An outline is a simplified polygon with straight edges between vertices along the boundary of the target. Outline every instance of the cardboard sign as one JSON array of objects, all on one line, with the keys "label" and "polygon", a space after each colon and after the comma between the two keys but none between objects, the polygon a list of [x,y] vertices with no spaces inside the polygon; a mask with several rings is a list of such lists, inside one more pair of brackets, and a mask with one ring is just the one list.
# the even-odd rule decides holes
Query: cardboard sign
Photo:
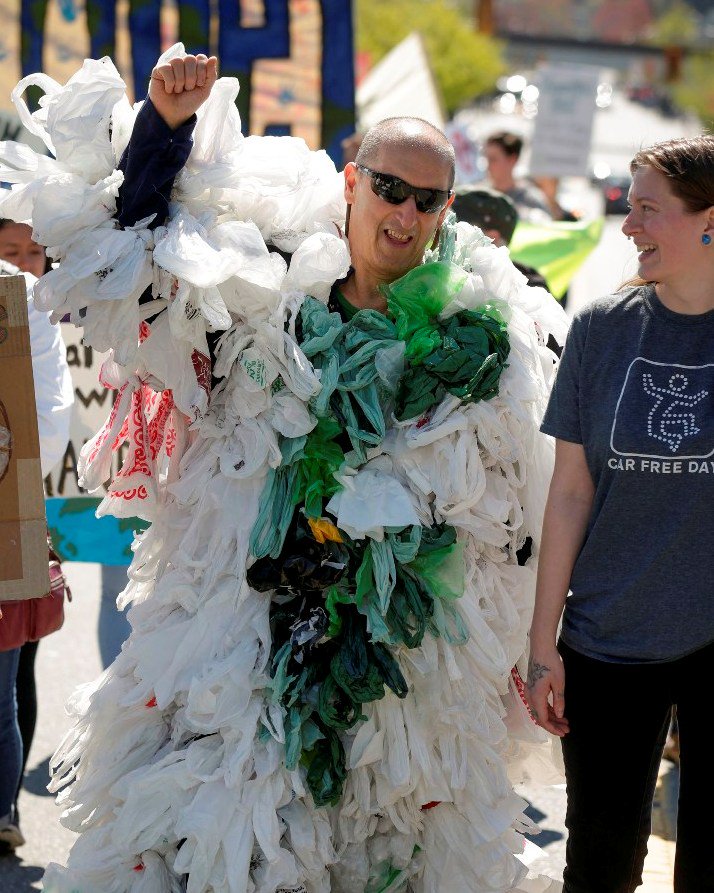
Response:
[{"label": "cardboard sign", "polygon": [[0,601],[25,599],[44,596],[49,590],[49,582],[44,501],[30,343],[25,279],[20,276],[0,276]]},{"label": "cardboard sign", "polygon": [[[59,323],[67,352],[67,361],[71,375],[75,399],[72,409],[70,428],[70,439],[63,457],[45,479],[46,496],[52,498],[73,498],[88,495],[78,484],[77,463],[82,447],[102,426],[110,412],[116,391],[103,388],[99,381],[100,368],[109,355],[95,351],[81,342],[82,330],[68,323]],[[118,467],[113,467],[113,474],[117,471]]]}]

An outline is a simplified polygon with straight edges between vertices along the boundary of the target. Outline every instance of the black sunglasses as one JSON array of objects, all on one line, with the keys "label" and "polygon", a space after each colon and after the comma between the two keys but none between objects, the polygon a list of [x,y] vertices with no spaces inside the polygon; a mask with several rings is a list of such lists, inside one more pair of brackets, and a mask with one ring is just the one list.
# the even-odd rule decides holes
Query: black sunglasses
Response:
[{"label": "black sunglasses", "polygon": [[447,190],[415,187],[396,176],[376,171],[357,163],[356,167],[370,177],[372,190],[375,194],[389,203],[397,205],[402,203],[410,196],[414,196],[417,210],[424,213],[434,213],[443,209],[451,195],[453,191]]}]

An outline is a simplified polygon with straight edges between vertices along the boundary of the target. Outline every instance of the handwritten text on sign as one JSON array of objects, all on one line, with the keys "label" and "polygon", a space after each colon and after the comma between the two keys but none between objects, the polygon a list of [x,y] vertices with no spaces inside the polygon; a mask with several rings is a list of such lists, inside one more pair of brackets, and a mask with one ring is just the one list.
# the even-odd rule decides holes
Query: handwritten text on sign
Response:
[{"label": "handwritten text on sign", "polygon": [[[104,388],[99,382],[99,372],[106,355],[97,352],[81,343],[81,331],[70,324],[62,323],[61,328],[67,351],[67,358],[71,374],[75,397],[70,426],[70,440],[63,458],[45,479],[45,492],[48,497],[77,497],[87,492],[79,489],[77,481],[77,460],[84,444],[101,428],[111,409],[115,392]],[[115,456],[115,463],[122,458]],[[119,468],[113,468],[114,473]]]}]

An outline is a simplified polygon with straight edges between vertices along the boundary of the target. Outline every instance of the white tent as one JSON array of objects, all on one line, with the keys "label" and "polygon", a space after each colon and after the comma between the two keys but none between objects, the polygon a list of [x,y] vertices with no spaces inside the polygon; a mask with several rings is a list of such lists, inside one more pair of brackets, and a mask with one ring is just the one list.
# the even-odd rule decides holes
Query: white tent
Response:
[{"label": "white tent", "polygon": [[385,118],[401,115],[420,117],[425,119],[441,129],[445,127],[446,119],[440,94],[432,73],[421,36],[415,31],[395,47],[368,73],[356,91],[356,101],[358,130],[363,132]]}]

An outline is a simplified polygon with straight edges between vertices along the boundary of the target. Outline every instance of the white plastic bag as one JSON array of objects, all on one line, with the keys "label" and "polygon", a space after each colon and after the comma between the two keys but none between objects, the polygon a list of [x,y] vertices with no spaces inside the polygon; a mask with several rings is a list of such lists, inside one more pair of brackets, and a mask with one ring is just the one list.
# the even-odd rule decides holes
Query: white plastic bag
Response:
[{"label": "white plastic bag", "polygon": [[343,489],[334,495],[327,504],[326,510],[337,518],[337,526],[354,539],[362,539],[368,536],[376,540],[383,540],[385,527],[401,528],[420,523],[411,494],[394,476],[384,471],[366,466],[354,475],[342,477]]},{"label": "white plastic bag", "polygon": [[317,232],[307,238],[298,248],[292,258],[285,281],[284,288],[300,291],[326,302],[334,282],[344,278],[349,271],[350,259],[347,243],[335,234],[324,232]]},{"label": "white plastic bag", "polygon": [[[81,69],[72,76],[63,87],[44,74],[29,75],[21,80],[12,92],[12,100],[25,127],[44,141],[57,160],[92,183],[108,175],[116,165],[110,137],[110,122],[113,108],[124,96],[126,87],[114,65],[107,56],[99,60],[86,59]],[[31,114],[21,96],[30,85],[38,86],[46,92],[40,100],[40,109]]]}]

